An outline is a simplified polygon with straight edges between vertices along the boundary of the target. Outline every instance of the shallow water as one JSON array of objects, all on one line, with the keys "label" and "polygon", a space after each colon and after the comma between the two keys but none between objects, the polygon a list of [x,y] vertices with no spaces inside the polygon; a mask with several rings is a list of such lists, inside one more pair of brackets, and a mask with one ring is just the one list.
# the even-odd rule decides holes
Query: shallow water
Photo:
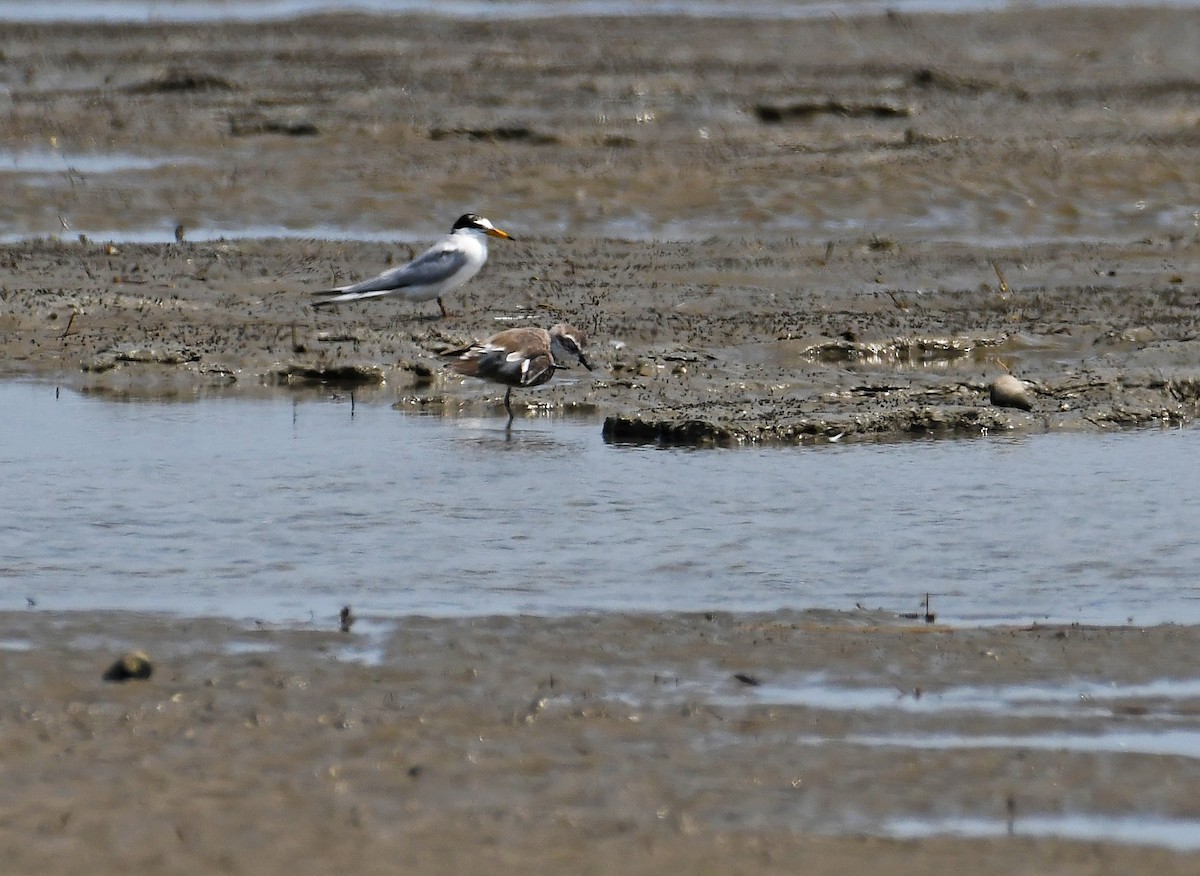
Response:
[{"label": "shallow water", "polygon": [[[736,696],[708,695],[708,701],[723,704],[744,702],[747,696],[764,703],[782,704],[835,711],[897,711],[924,715],[973,714],[991,715],[1008,719],[1087,718],[1106,718],[1118,713],[1120,702],[1130,700],[1151,701],[1154,705],[1154,719],[1160,720],[1164,711],[1192,711],[1191,703],[1200,697],[1200,678],[1161,678],[1148,683],[1124,684],[1075,679],[1060,683],[1029,684],[1025,683],[994,686],[967,685],[922,692],[920,696],[889,686],[850,685],[831,678],[822,672],[764,683]],[[1189,748],[1189,756],[1200,756],[1200,743]],[[726,678],[713,679],[713,687]]]},{"label": "shallow water", "polygon": [[1165,847],[1180,851],[1194,851],[1200,848],[1200,822],[1187,820],[1163,819],[1140,816],[1124,817],[1074,813],[1062,815],[1038,813],[1016,819],[1011,827],[1005,820],[970,817],[927,819],[909,817],[893,819],[884,826],[883,834],[904,839],[917,839],[930,836],[949,835],[971,838],[997,837],[1011,834],[1022,836],[1055,837],[1085,841],[1102,841]]},{"label": "shallow water", "polygon": [[[654,209],[623,192],[630,181],[617,177],[604,186],[612,206],[605,215],[581,219],[548,181],[537,197],[510,199],[503,223],[526,237],[583,237],[641,241],[704,241],[746,223],[744,216],[755,215],[754,232],[765,239],[817,241],[879,235],[902,241],[952,241],[986,247],[1067,240],[1100,242],[1200,231],[1200,191],[1172,175],[1157,175],[1141,166],[1133,173],[1128,159],[1096,160],[1092,166],[1050,184],[1040,175],[1019,173],[1017,182],[981,194],[977,175],[908,173],[878,183],[848,188],[833,177],[773,182],[765,188],[748,177],[714,182],[707,196],[666,199]],[[74,241],[80,233],[96,241],[166,243],[175,240],[178,212],[172,204],[183,179],[211,185],[213,157],[203,154],[25,150],[0,154],[0,181],[37,192],[38,197],[0,218],[0,244],[50,236]],[[377,241],[428,244],[429,225],[412,219],[401,225],[386,196],[366,191],[358,193],[365,215],[339,216],[341,206],[313,196],[309,189],[252,192],[252,207],[215,203],[199,207],[184,225],[190,242],[263,238]],[[115,212],[102,196],[106,190],[141,191],[140,209]],[[90,200],[70,200],[69,230],[64,230],[54,199],[69,199],[82,181],[92,187]],[[255,162],[253,146],[223,149],[222,163]],[[293,159],[302,163],[312,158],[298,149]]]},{"label": "shallow water", "polygon": [[1200,438],[1195,431],[1150,431],[1101,436],[1065,435],[822,447],[695,451],[605,445],[597,419],[526,419],[505,435],[502,418],[446,419],[401,413],[381,406],[281,398],[265,401],[213,397],[190,403],[119,403],[57,390],[46,383],[1,383],[0,469],[4,470],[0,607],[120,608],[288,620],[333,614],[346,602],[362,615],[558,613],[586,610],[769,610],[781,607],[915,611],[927,591],[940,621],[1200,622],[1195,576],[1200,546],[1194,536],[1200,486],[1192,472]]},{"label": "shallow water", "polygon": [[9,173],[40,176],[73,173],[89,175],[153,170],[199,163],[197,159],[183,155],[147,156],[118,152],[82,153],[69,155],[55,150],[30,150],[0,151],[0,173]]},{"label": "shallow water", "polygon": [[823,737],[803,737],[796,740],[799,744],[825,745],[835,741],[842,744],[876,747],[946,750],[955,749],[1007,749],[1142,754],[1196,758],[1200,753],[1200,731],[1188,728],[1176,730],[1128,731],[1112,731],[1097,733],[1048,732],[1007,735],[963,735],[955,733],[910,734],[898,736],[849,736],[836,740]]},{"label": "shallow water", "polygon": [[[37,4],[0,3],[0,20],[27,21],[181,22],[240,21],[269,21],[334,11],[356,10],[374,14],[435,14],[455,18],[490,19],[533,19],[564,15],[576,16],[683,15],[720,18],[792,19],[836,15],[974,11],[1073,5],[1139,5],[1129,0],[977,0],[805,0],[801,2],[721,0],[511,0],[502,4],[489,0],[446,0],[434,5],[418,0],[250,0],[244,3],[221,0],[46,0]],[[1165,5],[1189,5],[1195,0],[1165,0]],[[1152,0],[1157,5],[1164,5],[1163,0]]]}]

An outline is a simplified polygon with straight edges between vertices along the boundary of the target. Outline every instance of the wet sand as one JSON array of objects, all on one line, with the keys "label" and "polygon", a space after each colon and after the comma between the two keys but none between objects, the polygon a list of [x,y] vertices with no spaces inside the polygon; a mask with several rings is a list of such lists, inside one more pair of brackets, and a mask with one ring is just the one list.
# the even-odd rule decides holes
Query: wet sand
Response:
[{"label": "wet sand", "polygon": [[[271,26],[5,27],[11,110],[0,121],[6,141],[78,161],[88,152],[164,157],[165,167],[126,178],[67,170],[5,194],[12,228],[60,239],[0,247],[5,276],[0,309],[4,367],[114,394],[167,395],[360,384],[358,397],[447,412],[499,404],[496,388],[444,378],[437,352],[514,324],[575,323],[590,333],[598,372],[518,398],[518,403],[601,411],[616,440],[723,443],[1130,426],[1190,422],[1196,411],[1197,204],[1195,91],[1200,88],[1199,11],[1046,10],[978,16],[892,16],[797,22],[602,20],[472,23],[416,18],[324,17]],[[410,256],[466,209],[478,209],[519,239],[495,243],[485,272],[448,302],[457,315],[438,321],[434,303],[375,302],[314,314],[309,293],[368,275]],[[404,230],[403,244],[290,239],[187,242],[188,229],[227,226]],[[1027,381],[1030,411],[992,405],[989,387],[1006,370]],[[137,245],[74,238],[80,228],[169,238],[178,223],[184,243]],[[601,30],[623,51],[613,54],[588,38]]]},{"label": "wet sand", "polygon": [[[0,837],[10,872],[108,873],[531,872],[780,872],[842,873],[870,862],[873,873],[924,873],[962,865],[980,873],[1191,873],[1200,855],[1132,845],[1036,838],[1023,832],[1041,817],[1072,813],[1196,820],[1196,757],[1026,747],[914,748],[903,741],[941,734],[978,736],[1179,730],[1196,726],[1198,699],[1134,693],[1091,704],[1072,689],[1086,679],[1132,685],[1175,675],[1194,661],[1196,628],[1046,628],[957,630],[868,612],[518,618],[363,620],[342,634],[335,614],[290,627],[216,620],[48,613],[34,609],[0,615],[0,643],[8,693],[0,724],[5,752]],[[1061,686],[1061,715],[1026,716],[937,707],[938,696],[964,685],[1000,690],[1009,685]],[[981,816],[1003,830],[1011,800],[1014,834],[993,839],[888,839],[870,835],[890,817]],[[146,681],[103,682],[100,673],[130,647],[145,649],[156,669]],[[833,702],[788,704],[768,686],[787,688],[816,673],[835,693]],[[836,690],[891,690],[892,703],[838,706]],[[898,747],[863,745],[856,738],[895,737]]]},{"label": "wet sand", "polygon": [[[454,317],[434,318],[436,303],[341,306],[336,313],[309,310],[307,292],[328,284],[298,277],[297,261],[321,265],[302,272],[333,279],[342,263],[378,266],[410,254],[382,244],[240,240],[232,243],[116,246],[112,256],[95,244],[30,243],[3,248],[31,288],[8,287],[0,323],[8,374],[32,374],[118,398],[191,398],[202,393],[357,392],[357,399],[428,412],[503,415],[501,388],[447,374],[440,353],[515,324],[548,325],[569,319],[591,336],[592,375],[576,368],[536,391],[515,392],[516,407],[601,413],[612,440],[689,444],[845,440],[1052,430],[1104,431],[1133,426],[1190,424],[1200,395],[1195,293],[1175,275],[1194,276],[1200,247],[1053,245],[984,250],[960,245],[912,243],[881,256],[867,244],[844,244],[827,261],[814,245],[787,256],[762,256],[759,242],[647,243],[614,241],[570,242],[573,269],[562,267],[559,240],[495,246],[485,276],[453,296]],[[995,406],[989,399],[991,384],[1010,371],[1027,383],[1031,410]],[[988,259],[1021,267],[1021,286],[1003,294],[983,280],[973,291],[966,286],[992,271]],[[1105,266],[1080,285],[1055,281],[1087,262]],[[961,282],[927,290],[916,288],[933,266]],[[882,290],[865,276],[885,269],[903,291]],[[807,290],[795,296],[784,291],[802,271]],[[847,289],[844,278],[855,273],[865,280]],[[727,284],[732,271],[755,280]],[[592,278],[573,284],[568,269]]]},{"label": "wet sand", "polygon": [[[1183,424],[1195,417],[1199,246],[1196,227],[1200,11],[1022,11],[1010,14],[776,22],[597,20],[491,23],[327,17],[270,26],[3,26],[7,112],[0,115],[5,142],[24,149],[181,156],[137,181],[72,171],[3,192],[12,229],[43,239],[0,245],[0,370],[121,398],[189,399],[201,394],[336,393],[411,409],[502,413],[496,388],[445,379],[436,352],[507,325],[570,320],[590,333],[596,376],[566,375],[517,402],[600,412],[614,440],[724,444]],[[1194,676],[1195,629],[944,630],[875,616],[605,617],[401,622],[375,666],[353,662],[332,617],[307,628],[248,630],[226,621],[46,614],[38,610],[0,615],[8,693],[0,720],[0,843],[12,872],[711,872],[924,872],[1195,873],[1198,855],[1146,847],[1023,837],[1021,819],[1070,811],[1195,820],[1196,758],[993,747],[945,751],[846,744],[850,734],[1002,732],[1016,720],[1003,715],[818,709],[761,702],[734,673],[766,681],[812,669],[845,684],[891,686],[900,698],[946,686],[1141,681]],[[466,209],[481,211],[520,239],[495,245],[484,273],[447,302],[456,315],[435,320],[436,306],[386,302],[314,314],[308,295],[406,258]],[[1004,817],[1014,800],[1015,837],[902,841],[862,835],[887,815]],[[311,239],[189,241],[194,228],[289,226],[405,230],[398,244]],[[1194,724],[1195,702],[1133,699],[1105,718],[1153,731]],[[128,647],[146,648],[159,667],[150,681],[107,685],[99,674]],[[1031,411],[993,406],[988,387],[1007,370],[1030,382]],[[169,238],[180,224],[182,243],[109,243],[96,229]],[[1046,731],[1095,730],[1094,718],[1074,714],[1040,721]],[[920,221],[947,209],[959,219],[931,234]]]}]

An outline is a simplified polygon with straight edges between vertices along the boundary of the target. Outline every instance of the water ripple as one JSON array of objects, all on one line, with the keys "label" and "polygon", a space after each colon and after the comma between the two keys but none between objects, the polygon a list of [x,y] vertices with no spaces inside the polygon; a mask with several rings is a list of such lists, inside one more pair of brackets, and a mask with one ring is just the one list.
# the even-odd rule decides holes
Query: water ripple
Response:
[{"label": "water ripple", "polygon": [[929,591],[940,621],[955,623],[1026,622],[1200,622],[1200,594],[1193,579],[1200,551],[1188,528],[1200,512],[1200,482],[1178,476],[1193,466],[1200,434],[1191,430],[922,442],[885,446],[841,446],[696,452],[606,446],[597,420],[520,421],[507,441],[501,422],[412,417],[383,406],[360,405],[353,419],[336,403],[210,399],[181,405],[116,404],[35,384],[1,383],[0,467],[6,472],[0,569],[10,607],[21,607],[28,595],[47,608],[113,607],[270,617],[352,603],[363,613],[458,615],[530,612],[551,615],[588,610],[681,611],[826,608],[913,611]]}]

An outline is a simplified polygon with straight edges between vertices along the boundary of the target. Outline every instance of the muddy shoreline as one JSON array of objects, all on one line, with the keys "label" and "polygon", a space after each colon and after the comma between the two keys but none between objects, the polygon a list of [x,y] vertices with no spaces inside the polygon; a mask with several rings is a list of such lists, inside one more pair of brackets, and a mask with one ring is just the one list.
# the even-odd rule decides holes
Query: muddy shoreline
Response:
[{"label": "muddy shoreline", "polygon": [[[321,17],[274,25],[4,26],[9,111],[0,121],[6,140],[63,168],[34,178],[7,176],[8,233],[31,238],[1,246],[0,335],[5,374],[33,374],[99,393],[187,398],[197,393],[326,390],[432,411],[499,410],[495,388],[445,379],[436,352],[508,326],[571,320],[591,333],[597,375],[563,378],[518,403],[601,414],[613,440],[729,444],[1188,424],[1196,416],[1198,267],[1195,89],[1200,89],[1200,60],[1184,48],[1200,27],[1197,10],[1080,10],[791,22],[579,20],[475,23],[422,18]],[[384,301],[313,314],[308,293],[406,259],[466,208],[483,212],[519,239],[495,245],[484,272],[450,302],[456,317],[433,321],[436,308]],[[294,238],[189,241],[224,227],[394,231],[400,243]],[[991,383],[1007,371],[1026,382],[1026,410],[991,404]],[[141,171],[103,173],[71,168],[94,153],[149,160]],[[600,30],[626,49],[613,56],[584,38]],[[129,235],[167,239],[178,226],[182,243],[122,243]]]},{"label": "muddy shoreline", "polygon": [[[0,378],[35,378],[122,401],[313,393],[413,411],[504,416],[495,387],[446,379],[437,352],[509,326],[571,321],[589,333],[596,374],[570,373],[516,399],[521,415],[579,412],[603,420],[610,440],[723,445],[1191,425],[1199,402],[1200,9],[1019,9],[1008,13],[788,21],[573,19],[481,23],[420,17],[322,16],[272,24],[0,25],[0,135],[13,153],[0,171]],[[927,872],[1196,873],[1200,853],[1153,839],[1035,837],[1033,826],[1068,816],[1196,827],[1199,760],[1193,750],[1114,750],[1095,742],[1126,734],[1145,746],[1197,732],[1196,627],[953,629],[870,612],[360,620],[349,634],[337,631],[337,605],[305,625],[41,609],[1,612],[0,845],[10,872],[89,873],[766,873]],[[518,239],[494,244],[483,274],[447,302],[454,315],[396,301],[314,313],[309,294],[406,259],[468,209],[483,213]],[[983,837],[888,838],[884,826],[904,816],[934,825],[975,817],[1000,830]],[[147,681],[102,682],[104,669],[128,649],[145,649],[157,668]],[[991,385],[1008,372],[1027,382],[1028,410],[992,404]]]},{"label": "muddy shoreline", "polygon": [[[36,242],[2,248],[11,272],[0,319],[6,373],[51,379],[71,388],[118,397],[185,398],[222,393],[322,392],[450,415],[502,410],[497,388],[445,374],[439,352],[515,324],[548,325],[568,318],[590,333],[595,373],[571,372],[536,392],[517,393],[517,406],[604,415],[610,439],[670,443],[796,442],[1059,430],[1107,431],[1121,427],[1189,425],[1200,398],[1195,294],[1174,279],[1188,272],[1200,249],[1141,243],[1129,247],[1057,245],[993,250],[913,243],[884,254],[861,241],[773,258],[771,268],[750,268],[758,243],[655,244],[619,241],[573,242],[574,271],[610,277],[636,262],[638,275],[598,291],[570,280],[554,262],[560,241],[528,241],[495,250],[484,276],[459,294],[455,314],[443,321],[405,302],[343,306],[333,313],[313,313],[306,293],[322,284],[299,275],[335,276],[342,261],[379,265],[408,253],[383,244],[269,241],[157,245]],[[1025,382],[1031,410],[996,406],[988,397],[994,380],[1010,371]],[[1113,267],[1092,273],[1086,286],[1052,285],[1053,278],[1085,261]],[[839,276],[887,272],[895,289],[866,283],[851,291],[837,288]],[[1022,285],[998,291],[992,263],[1021,265]],[[933,265],[962,282],[924,291],[917,280]],[[724,277],[754,271],[754,283],[730,284]],[[785,294],[800,273],[806,292]],[[994,278],[966,290],[968,275]]]},{"label": "muddy shoreline", "polygon": [[[364,618],[340,633],[335,610],[298,626],[118,613],[57,613],[33,609],[0,614],[0,654],[9,686],[0,732],[6,752],[0,832],[13,872],[199,872],[316,873],[343,866],[374,873],[400,866],[408,872],[561,872],[561,867],[599,872],[793,872],[799,855],[810,873],[836,873],[870,856],[877,873],[915,873],[968,862],[978,873],[1012,873],[1013,863],[1065,873],[1192,872],[1198,855],[1145,845],[1037,838],[1038,820],[1063,814],[1189,821],[1196,818],[1197,758],[1136,753],[1138,735],[1193,728],[1198,711],[1195,695],[1165,696],[1152,685],[1191,664],[1200,631],[1190,627],[1111,628],[1053,627],[957,629],[870,612],[403,619]],[[998,828],[999,837],[899,839],[878,835],[894,818],[937,819],[949,816],[982,818]],[[1037,708],[953,705],[956,692],[980,690],[1001,698],[1022,687],[1060,692]],[[119,653],[144,649],[155,667],[148,681],[104,682],[100,675]],[[1125,733],[1135,750],[1071,750],[1071,737]],[[1117,691],[1108,698],[1081,698],[1077,690],[1092,681]],[[978,748],[919,742],[979,738]],[[1062,738],[1065,750],[1039,748],[1038,737]],[[1011,747],[986,741],[1012,733]]]}]

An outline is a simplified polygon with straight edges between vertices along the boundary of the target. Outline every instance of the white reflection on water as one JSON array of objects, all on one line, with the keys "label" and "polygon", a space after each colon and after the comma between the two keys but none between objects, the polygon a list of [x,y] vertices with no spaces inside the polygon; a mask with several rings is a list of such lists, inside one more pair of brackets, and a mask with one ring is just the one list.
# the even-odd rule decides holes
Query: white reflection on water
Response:
[{"label": "white reflection on water", "polygon": [[879,15],[891,12],[917,13],[1001,10],[1018,5],[1023,8],[1087,5],[1187,5],[1191,0],[1093,0],[1005,0],[803,0],[797,3],[786,0],[541,0],[442,0],[434,5],[422,0],[207,0],[43,0],[39,3],[0,3],[0,20],[21,21],[185,22],[244,21],[267,21],[335,11],[357,11],[375,14],[434,14],[452,18],[517,20],[561,16],[688,15],[702,17],[773,20],[835,16]]},{"label": "white reflection on water", "polygon": [[662,450],[606,446],[597,420],[520,420],[507,440],[502,418],[461,420],[405,415],[384,406],[308,402],[207,399],[184,404],[114,403],[30,383],[0,382],[0,467],[4,485],[0,516],[0,608],[24,608],[27,596],[46,609],[107,607],[284,619],[331,613],[349,602],[358,613],[460,615],[591,610],[769,610],[780,607],[875,608],[913,612],[927,590],[940,621],[1199,622],[1194,570],[1200,565],[1200,480],[1194,475],[1199,433],[1184,431],[916,442],[907,444],[714,451]]},{"label": "white reflection on water", "polygon": [[140,155],[122,152],[75,153],[70,154],[52,150],[23,150],[19,151],[0,151],[0,173],[35,174],[54,174],[70,172],[81,174],[102,174],[132,171],[144,171],[186,165],[196,165],[204,163],[199,158],[181,155]]},{"label": "white reflection on water", "polygon": [[[739,696],[709,697],[710,701],[725,704],[744,703],[748,697],[760,702],[839,711],[865,711],[894,710],[918,714],[968,713],[1002,716],[1006,718],[1060,718],[1088,716],[1111,716],[1122,700],[1151,700],[1159,707],[1200,699],[1200,678],[1163,678],[1145,683],[1100,682],[1083,679],[1059,684],[963,685],[923,691],[919,697],[895,687],[852,685],[832,679],[827,673],[817,672],[769,681],[741,691]],[[1162,719],[1161,710],[1154,710],[1156,719]],[[1193,751],[1200,753],[1199,744]]]},{"label": "white reflection on water", "polygon": [[1135,731],[1109,730],[1093,733],[1053,732],[1000,735],[962,735],[955,733],[945,733],[882,735],[852,735],[837,739],[825,737],[798,737],[797,744],[816,745],[842,744],[876,747],[940,750],[1007,748],[1052,751],[1157,755],[1200,758],[1200,729],[1180,729]]},{"label": "white reflection on water", "polygon": [[[1154,206],[1127,216],[1126,206],[1106,193],[1090,202],[1083,196],[1073,198],[1070,222],[1060,222],[1052,211],[1001,221],[991,215],[995,205],[960,200],[952,211],[920,204],[915,196],[909,215],[899,211],[885,219],[873,220],[849,216],[814,217],[804,212],[782,214],[758,227],[761,234],[824,241],[834,237],[880,234],[903,238],[938,239],[982,246],[1034,244],[1065,240],[1100,243],[1113,239],[1113,229],[1148,235],[1198,224],[1195,207],[1160,203],[1169,196],[1163,192]],[[617,211],[602,219],[576,224],[551,206],[540,204],[525,210],[512,209],[513,222],[531,235],[552,237],[584,235],[593,238],[638,241],[700,241],[729,229],[732,217],[723,212],[702,211],[669,218],[654,217],[637,210],[628,215]],[[293,218],[286,222],[254,221],[241,217],[232,221],[205,219],[185,227],[190,242],[250,239],[346,240],[417,244],[427,242],[429,229],[312,223]],[[154,218],[134,217],[143,224],[129,227],[92,225],[76,221],[65,235],[57,224],[48,229],[43,222],[16,217],[0,222],[0,243],[16,243],[45,236],[73,240],[80,234],[93,240],[117,243],[169,243],[176,238],[173,212]],[[62,183],[68,173],[99,173],[64,164],[54,173],[28,174],[29,180],[43,187]],[[111,167],[114,172],[160,171],[166,167],[203,162],[146,158],[146,167]],[[103,165],[104,156],[92,156],[96,168]],[[923,193],[932,199],[937,193]]]},{"label": "white reflection on water", "polygon": [[1011,833],[1020,836],[1053,837],[1084,841],[1113,842],[1136,845],[1160,846],[1180,851],[1200,851],[1200,821],[1158,818],[1147,816],[1111,816],[1080,813],[1066,814],[1039,814],[1023,815],[1014,822],[1011,830],[1006,820],[968,817],[964,816],[929,819],[914,817],[895,818],[884,824],[881,834],[903,839],[915,839],[943,835],[976,838],[998,837]]}]

